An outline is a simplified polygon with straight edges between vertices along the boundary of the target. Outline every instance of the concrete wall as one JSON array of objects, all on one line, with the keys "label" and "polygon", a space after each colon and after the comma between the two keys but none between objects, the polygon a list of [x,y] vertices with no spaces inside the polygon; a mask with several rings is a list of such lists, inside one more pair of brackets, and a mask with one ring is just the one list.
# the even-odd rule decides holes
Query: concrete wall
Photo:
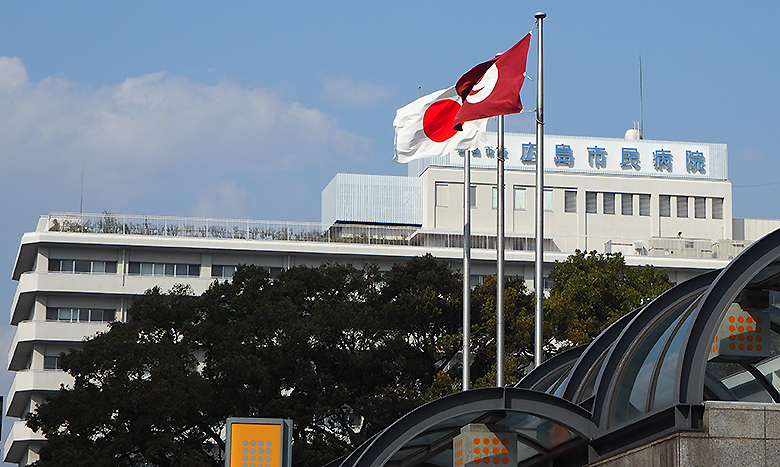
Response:
[{"label": "concrete wall", "polygon": [[780,404],[743,403],[737,402],[707,402],[705,406],[704,425],[706,430],[702,433],[694,432],[678,433],[650,444],[593,464],[600,467],[700,467],[723,466],[775,466],[780,464]]}]

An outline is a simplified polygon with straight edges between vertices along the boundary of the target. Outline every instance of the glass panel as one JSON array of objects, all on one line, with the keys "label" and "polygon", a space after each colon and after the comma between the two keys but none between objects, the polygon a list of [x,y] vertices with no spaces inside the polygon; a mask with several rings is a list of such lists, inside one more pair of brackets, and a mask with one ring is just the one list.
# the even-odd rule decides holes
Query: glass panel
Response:
[{"label": "glass panel", "polygon": [[662,217],[670,217],[671,213],[671,209],[670,204],[671,199],[670,195],[659,195],[659,215]]},{"label": "glass panel", "polygon": [[61,261],[62,260],[56,259],[49,259],[48,266],[48,271],[55,272],[56,272],[60,271]]},{"label": "glass panel", "polygon": [[603,214],[611,214],[611,215],[615,214],[615,193],[603,193]]},{"label": "glass panel", "polygon": [[140,274],[146,276],[148,276],[152,275],[152,266],[154,266],[150,263],[141,263]]},{"label": "glass panel", "polygon": [[514,190],[514,210],[526,210],[526,192],[525,188],[515,187]]},{"label": "glass panel", "polygon": [[156,276],[161,276],[165,275],[164,270],[165,264],[161,263],[155,263],[157,264],[153,264],[153,275]]},{"label": "glass panel", "polygon": [[663,357],[663,361],[660,367],[654,391],[655,391],[651,410],[658,408],[663,408],[674,404],[674,386],[679,353],[683,344],[685,335],[694,315],[693,311],[698,303],[698,298],[689,308],[684,322],[674,336],[666,353]]},{"label": "glass panel", "polygon": [[57,356],[44,356],[44,369],[54,370],[55,369],[59,369],[59,357]]},{"label": "glass panel", "polygon": [[694,197],[694,204],[695,218],[706,218],[706,199],[702,197]]},{"label": "glass panel", "polygon": [[103,321],[106,322],[110,322],[115,321],[116,311],[117,310],[103,310]]},{"label": "glass panel", "polygon": [[544,197],[543,201],[544,205],[544,211],[548,211],[549,212],[553,211],[553,190],[551,189],[544,189]]},{"label": "glass panel", "polygon": [[586,192],[586,213],[594,214],[597,213],[597,192]]},{"label": "glass panel", "polygon": [[103,320],[103,310],[101,309],[92,309],[91,312],[90,317],[90,321],[97,322],[102,322]]},{"label": "glass panel", "polygon": [[140,274],[140,270],[141,264],[138,262],[130,262],[128,266],[128,274]]},{"label": "glass panel", "polygon": [[74,270],[74,261],[72,260],[60,260],[60,271],[65,272],[73,272]]},{"label": "glass panel", "polygon": [[58,320],[58,309],[53,307],[47,307],[46,312],[46,320],[50,321],[54,321]]},{"label": "glass panel", "polygon": [[498,191],[497,187],[492,187],[492,209],[497,209],[498,205]]},{"label": "glass panel", "polygon": [[682,196],[677,196],[676,200],[677,202],[677,218],[688,218],[688,197]]},{"label": "glass panel", "polygon": [[565,193],[565,212],[570,213],[576,213],[577,201],[577,191],[571,191],[567,190]]},{"label": "glass panel", "polygon": [[105,273],[105,262],[103,261],[93,261],[92,264],[92,273],[99,274],[101,274]]},{"label": "glass panel", "polygon": [[639,194],[639,216],[650,216],[650,205],[651,195],[647,194]]},{"label": "glass panel", "polygon": [[164,275],[167,276],[174,276],[175,274],[175,265],[173,264],[164,264]]},{"label": "glass panel", "polygon": [[109,262],[105,262],[105,273],[110,274],[115,274],[117,271],[117,262],[115,261],[107,261]]},{"label": "glass panel", "polygon": [[90,319],[90,310],[88,309],[80,309],[78,310],[79,314],[79,321],[84,322],[88,322]]},{"label": "glass panel", "polygon": [[707,370],[721,381],[727,389],[733,396],[735,400],[746,402],[758,402],[769,403],[774,402],[769,394],[753,376],[738,363],[732,363],[709,361],[707,364]]},{"label": "glass panel", "polygon": [[712,198],[712,219],[723,219],[723,198]]},{"label": "glass panel", "polygon": [[477,206],[477,202],[476,198],[477,192],[477,187],[473,185],[471,186],[470,187],[470,207],[472,208],[476,208]]},{"label": "glass panel", "polygon": [[58,319],[61,321],[70,321],[71,319],[72,314],[72,310],[69,308],[59,308],[58,311]]},{"label": "glass panel", "polygon": [[225,267],[223,266],[212,265],[212,269],[211,267],[212,273],[212,277],[220,277],[218,278],[224,277],[223,268]]},{"label": "glass panel", "polygon": [[90,273],[91,271],[91,261],[80,260],[76,260],[75,263],[75,272],[82,273]]},{"label": "glass panel", "polygon": [[586,376],[585,383],[574,401],[577,405],[591,397],[593,394],[597,377],[601,369],[612,346],[610,344],[599,357],[593,365],[590,371]]},{"label": "glass panel", "polygon": [[633,194],[622,193],[621,198],[621,215],[633,215]]},{"label": "glass panel", "polygon": [[175,267],[175,275],[178,276],[188,276],[189,274],[189,265],[185,264],[177,264]]},{"label": "glass panel", "polygon": [[200,265],[196,264],[192,264],[188,266],[190,267],[188,272],[190,277],[198,277],[200,274]]},{"label": "glass panel", "polygon": [[643,335],[639,339],[623,368],[622,374],[618,376],[618,381],[610,412],[610,426],[615,426],[632,419],[647,411],[647,399],[652,371],[656,362],[661,347],[671,331],[671,327],[694,300],[690,299],[683,303],[666,311],[664,316],[659,320]]}]

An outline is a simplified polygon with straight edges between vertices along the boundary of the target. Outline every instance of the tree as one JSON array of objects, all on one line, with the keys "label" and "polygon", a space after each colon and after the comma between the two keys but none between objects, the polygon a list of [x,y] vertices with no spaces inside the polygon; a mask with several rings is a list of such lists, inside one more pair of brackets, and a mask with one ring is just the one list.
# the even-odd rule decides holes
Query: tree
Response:
[{"label": "tree", "polygon": [[549,330],[550,335],[560,343],[568,343],[577,345],[589,342],[610,324],[628,312],[646,304],[669,288],[671,284],[666,273],[651,266],[637,267],[627,266],[621,254],[599,254],[595,252],[585,253],[578,250],[562,262],[556,262],[551,269],[549,276],[553,283],[549,297],[545,302],[545,325]]},{"label": "tree", "polygon": [[72,388],[64,388],[28,416],[28,426],[45,434],[49,440],[37,465],[42,467],[70,461],[78,465],[163,466],[189,465],[204,466],[221,465],[221,441],[217,434],[229,416],[285,418],[293,419],[293,457],[295,466],[319,466],[350,451],[407,412],[426,401],[437,378],[456,351],[451,344],[460,326],[460,279],[447,265],[429,256],[410,260],[381,275],[374,264],[360,270],[346,265],[325,265],[318,268],[294,267],[272,279],[262,267],[239,267],[231,282],[215,283],[198,298],[179,288],[165,295],[155,288],[133,302],[128,323],[113,323],[109,331],[85,342],[83,349],[63,356],[63,368],[76,378]]},{"label": "tree", "polygon": [[[227,417],[264,417],[293,419],[293,460],[295,467],[318,467],[349,452],[411,410],[428,401],[459,390],[462,302],[462,277],[447,264],[428,255],[395,265],[383,274],[374,264],[358,269],[348,265],[330,264],[315,268],[293,267],[272,279],[264,268],[240,266],[231,281],[216,282],[199,297],[180,286],[166,294],[155,288],[133,302],[128,323],[112,323],[109,331],[86,341],[82,350],[72,350],[62,357],[62,367],[75,378],[74,386],[62,389],[27,417],[29,427],[43,432],[49,441],[35,466],[43,467],[68,463],[89,466],[221,466],[224,446],[218,435]],[[628,268],[621,256],[577,253],[553,267],[551,277],[555,282],[547,303],[545,338],[577,344],[585,342],[622,314],[647,302],[670,285],[665,274],[650,268]],[[519,380],[533,355],[533,295],[518,278],[506,281],[506,345],[507,381]],[[495,381],[496,278],[492,275],[473,289],[471,333],[474,358],[471,369],[474,386],[492,386]]]},{"label": "tree", "polygon": [[128,466],[215,466],[220,464],[203,447],[222,443],[214,429],[220,423],[203,410],[215,398],[212,389],[197,371],[196,349],[188,336],[196,299],[184,288],[177,288],[164,295],[154,288],[135,300],[132,310],[133,319],[126,323],[113,322],[109,331],[86,341],[82,350],[71,350],[61,358],[62,368],[76,378],[72,388],[63,388],[27,418],[28,427],[44,432],[48,442],[40,451],[40,460],[33,465]]}]

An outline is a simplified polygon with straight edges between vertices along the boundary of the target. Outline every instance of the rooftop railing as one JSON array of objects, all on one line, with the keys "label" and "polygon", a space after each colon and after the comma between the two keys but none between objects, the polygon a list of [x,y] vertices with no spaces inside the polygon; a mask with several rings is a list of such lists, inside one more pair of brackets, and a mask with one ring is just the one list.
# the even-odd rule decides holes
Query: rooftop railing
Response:
[{"label": "rooftop railing", "polygon": [[[42,230],[81,233],[94,233],[219,239],[276,241],[414,246],[437,248],[462,248],[462,233],[449,231],[425,231],[413,226],[386,226],[351,224],[324,225],[316,222],[265,221],[186,217],[130,215],[105,213],[99,214],[53,213],[43,218],[47,221],[41,224]],[[730,260],[751,243],[746,241],[716,240],[697,238],[628,238],[548,233],[543,248],[549,252],[572,253],[576,250],[604,253],[620,253],[624,256],[660,256]],[[533,234],[507,233],[505,249],[509,251],[535,251],[535,239]],[[473,233],[471,248],[492,250],[496,249],[496,235],[487,233]]]}]

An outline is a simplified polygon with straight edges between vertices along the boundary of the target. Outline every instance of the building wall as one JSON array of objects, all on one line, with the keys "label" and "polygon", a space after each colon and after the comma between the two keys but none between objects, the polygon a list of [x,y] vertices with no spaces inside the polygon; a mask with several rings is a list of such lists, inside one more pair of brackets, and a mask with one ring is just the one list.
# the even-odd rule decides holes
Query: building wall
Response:
[{"label": "building wall", "polygon": [[768,467],[777,465],[780,458],[780,404],[770,404],[726,402],[705,402],[704,432],[679,433],[619,455],[591,464],[592,467],[694,467],[735,466]]}]

